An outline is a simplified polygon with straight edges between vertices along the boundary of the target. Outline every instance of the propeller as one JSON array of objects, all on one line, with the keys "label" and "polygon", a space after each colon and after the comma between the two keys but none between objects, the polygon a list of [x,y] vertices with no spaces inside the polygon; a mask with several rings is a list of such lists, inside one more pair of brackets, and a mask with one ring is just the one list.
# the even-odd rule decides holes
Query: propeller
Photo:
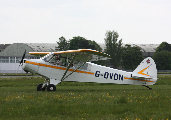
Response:
[{"label": "propeller", "polygon": [[23,64],[23,59],[25,58],[26,50],[25,48],[25,51],[20,62],[20,66],[21,64],[22,62]]}]

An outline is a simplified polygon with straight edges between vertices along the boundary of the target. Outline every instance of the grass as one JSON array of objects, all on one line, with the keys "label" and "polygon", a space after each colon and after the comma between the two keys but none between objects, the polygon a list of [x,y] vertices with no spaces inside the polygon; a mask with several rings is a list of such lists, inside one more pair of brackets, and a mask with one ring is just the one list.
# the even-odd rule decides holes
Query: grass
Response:
[{"label": "grass", "polygon": [[57,90],[54,92],[40,91],[36,91],[36,86],[44,81],[41,77],[17,78],[0,78],[0,119],[3,120],[12,119],[16,120],[20,119],[24,120],[33,119],[51,119],[53,120],[60,119],[89,120],[104,120],[108,119],[119,120],[155,120],[167,120],[171,119],[171,83],[171,76],[167,75],[160,75],[158,80],[156,84],[152,86],[153,90],[149,90],[145,87],[136,85],[123,85],[105,84],[89,83],[67,82],[63,82],[57,86]]},{"label": "grass", "polygon": [[157,74],[171,74],[171,72],[157,72]]}]

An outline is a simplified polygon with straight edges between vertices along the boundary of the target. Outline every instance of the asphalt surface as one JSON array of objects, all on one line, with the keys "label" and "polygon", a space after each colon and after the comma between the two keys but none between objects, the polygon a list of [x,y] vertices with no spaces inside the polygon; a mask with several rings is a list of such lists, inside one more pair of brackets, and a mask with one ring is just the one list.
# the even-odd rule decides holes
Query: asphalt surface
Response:
[{"label": "asphalt surface", "polygon": [[40,76],[0,76],[0,78],[10,78],[23,77],[42,77]]}]

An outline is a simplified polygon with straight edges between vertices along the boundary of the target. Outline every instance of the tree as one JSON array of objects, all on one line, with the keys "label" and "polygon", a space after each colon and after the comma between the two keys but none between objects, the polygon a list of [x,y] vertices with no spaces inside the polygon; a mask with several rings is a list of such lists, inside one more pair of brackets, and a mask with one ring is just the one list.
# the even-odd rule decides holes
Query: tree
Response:
[{"label": "tree", "polygon": [[132,45],[126,44],[124,48],[123,46],[122,61],[122,65],[124,68],[125,69],[130,70],[134,70],[140,63],[143,59],[143,55],[141,50],[140,48],[135,46],[133,47],[130,46]]},{"label": "tree", "polygon": [[153,58],[156,64],[158,70],[171,70],[171,52],[169,51],[168,51],[162,50],[164,51],[156,52],[154,53]]},{"label": "tree", "polygon": [[70,40],[69,50],[70,48],[70,50],[85,49],[99,50],[99,51],[103,49],[94,41],[88,40],[82,37],[78,36],[76,37],[72,37],[74,38]]},{"label": "tree", "polygon": [[171,70],[171,45],[166,42],[162,42],[157,48],[155,53],[153,54],[153,58],[156,64],[157,68],[157,69],[162,70]]},{"label": "tree", "polygon": [[119,66],[120,66],[122,55],[122,46],[121,48],[122,43],[122,39],[121,38],[118,42],[118,37],[119,37],[118,33],[114,31],[107,31],[105,35],[107,37],[103,40],[105,40],[105,45],[106,47],[104,51],[111,56],[112,59],[110,59],[110,64],[111,62],[112,67],[117,68]]},{"label": "tree", "polygon": [[78,36],[76,37],[72,37],[74,38],[70,40],[70,44],[69,49],[71,50],[84,49],[88,49],[89,47],[88,48],[89,43],[85,38]]},{"label": "tree", "polygon": [[89,44],[89,46],[93,49],[91,50],[96,50],[102,52],[102,49],[99,44],[98,44],[93,40],[94,41],[88,40]]},{"label": "tree", "polygon": [[166,42],[163,42],[157,47],[156,52],[160,52],[164,50],[166,51],[170,51],[171,53],[171,45]]},{"label": "tree", "polygon": [[69,43],[68,42],[65,38],[65,36],[64,38],[63,36],[59,38],[59,42],[57,42],[58,46],[57,48],[56,46],[56,50],[59,51],[65,51],[69,49]]}]

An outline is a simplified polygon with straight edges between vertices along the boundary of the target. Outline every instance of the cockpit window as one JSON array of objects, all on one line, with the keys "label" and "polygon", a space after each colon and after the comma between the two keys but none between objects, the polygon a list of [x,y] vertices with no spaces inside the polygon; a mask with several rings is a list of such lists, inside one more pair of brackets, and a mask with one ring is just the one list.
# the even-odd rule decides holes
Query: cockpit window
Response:
[{"label": "cockpit window", "polygon": [[53,54],[55,53],[51,53],[49,54],[48,54],[40,59],[44,60],[45,62],[49,62],[50,64],[57,65],[65,66],[66,64],[66,58],[64,59],[63,57],[62,59],[60,55]]},{"label": "cockpit window", "polygon": [[48,54],[40,59],[44,60],[45,62],[49,62],[54,55],[53,51],[52,53]]}]

